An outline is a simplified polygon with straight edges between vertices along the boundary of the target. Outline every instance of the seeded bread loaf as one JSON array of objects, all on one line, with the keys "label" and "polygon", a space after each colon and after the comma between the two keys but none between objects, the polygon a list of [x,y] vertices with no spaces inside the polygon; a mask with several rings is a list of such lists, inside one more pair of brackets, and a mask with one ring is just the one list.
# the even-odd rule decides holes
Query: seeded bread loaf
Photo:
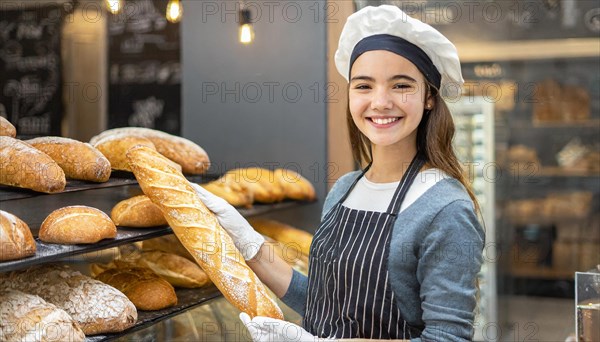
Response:
[{"label": "seeded bread loaf", "polygon": [[133,303],[122,293],[115,288],[86,276],[63,265],[52,265],[47,264],[35,266],[27,269],[0,274],[0,289],[17,289],[26,293],[36,295],[64,310],[77,322],[86,335],[90,335],[102,333],[120,332],[134,325],[137,319],[137,312]]},{"label": "seeded bread loaf", "polygon": [[0,341],[68,341],[73,342],[86,340],[84,333],[76,322],[63,310],[35,295],[27,294],[17,290],[4,289],[0,289]]}]

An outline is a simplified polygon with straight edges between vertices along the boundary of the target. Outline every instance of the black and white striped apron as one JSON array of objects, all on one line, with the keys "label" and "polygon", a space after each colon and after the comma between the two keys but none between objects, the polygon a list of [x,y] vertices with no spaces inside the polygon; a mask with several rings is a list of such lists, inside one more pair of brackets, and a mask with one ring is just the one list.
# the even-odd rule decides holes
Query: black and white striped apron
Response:
[{"label": "black and white striped apron", "polygon": [[387,263],[393,226],[407,191],[424,163],[423,159],[417,156],[413,160],[398,186],[386,212],[380,212],[351,209],[341,205],[368,168],[367,167],[338,202],[326,215],[314,236],[310,253],[308,294],[303,326],[308,332],[321,337],[385,339],[396,339],[416,337],[420,334],[419,330],[408,327],[402,318],[393,292],[389,283]]}]

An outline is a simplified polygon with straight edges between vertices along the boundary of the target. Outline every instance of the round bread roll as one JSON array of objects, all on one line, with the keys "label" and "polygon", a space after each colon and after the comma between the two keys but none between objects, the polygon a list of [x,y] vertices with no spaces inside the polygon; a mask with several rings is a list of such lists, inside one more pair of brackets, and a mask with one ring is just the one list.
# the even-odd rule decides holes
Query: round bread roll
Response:
[{"label": "round bread roll", "polygon": [[52,136],[44,136],[25,141],[35,148],[43,152],[52,158],[63,170],[67,178],[96,182],[105,182],[109,180],[111,171],[111,166],[109,160],[98,150],[91,145],[83,142],[68,138]]},{"label": "round bread roll", "polygon": [[159,208],[145,195],[139,195],[122,201],[116,204],[111,211],[111,217],[113,221],[117,226],[134,227],[152,227],[164,225],[167,225],[167,222]]},{"label": "round bread roll", "polygon": [[28,225],[23,221],[14,215],[4,211],[0,210],[0,261],[6,261],[24,258],[35,254],[36,250],[36,244]]},{"label": "round bread roll", "polygon": [[16,130],[14,126],[5,118],[1,116],[0,117],[0,136],[8,136],[14,138],[16,137]]},{"label": "round bread roll", "polygon": [[71,244],[88,244],[95,243],[103,239],[116,237],[117,230],[115,225],[108,215],[98,209],[86,206],[68,206],[53,211],[43,222],[39,231],[39,236],[40,240],[48,243]]}]

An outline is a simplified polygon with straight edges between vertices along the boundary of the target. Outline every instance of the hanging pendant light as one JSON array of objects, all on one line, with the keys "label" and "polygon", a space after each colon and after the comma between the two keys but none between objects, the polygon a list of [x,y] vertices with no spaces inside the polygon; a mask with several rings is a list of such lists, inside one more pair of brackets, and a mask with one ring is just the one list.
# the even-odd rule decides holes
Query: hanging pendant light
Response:
[{"label": "hanging pendant light", "polygon": [[176,23],[180,21],[182,17],[183,11],[182,5],[180,1],[181,0],[169,0],[167,7],[166,13],[166,17],[168,21],[172,23]]},{"label": "hanging pendant light", "polygon": [[120,12],[123,7],[123,0],[105,0],[106,6],[109,12],[113,14],[116,14]]},{"label": "hanging pendant light", "polygon": [[254,32],[251,20],[251,13],[249,9],[241,9],[239,13],[240,17],[239,39],[241,43],[245,44],[249,44],[253,42],[254,38]]}]

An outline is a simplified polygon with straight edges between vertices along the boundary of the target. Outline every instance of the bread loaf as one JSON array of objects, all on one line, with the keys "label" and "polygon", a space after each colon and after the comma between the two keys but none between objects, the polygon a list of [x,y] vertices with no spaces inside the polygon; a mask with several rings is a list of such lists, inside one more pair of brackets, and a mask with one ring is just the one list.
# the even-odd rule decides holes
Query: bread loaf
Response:
[{"label": "bread loaf", "polygon": [[195,261],[195,259],[181,243],[175,235],[171,234],[172,235],[168,235],[142,241],[142,250],[145,251],[156,250],[175,254],[183,257],[191,261]]},{"label": "bread loaf", "polygon": [[85,337],[84,333],[76,322],[63,310],[37,296],[24,293],[17,290],[0,289],[0,341],[74,341],[84,341]]},{"label": "bread loaf", "polygon": [[281,201],[285,198],[285,194],[278,180],[276,180],[274,173],[267,169],[255,167],[253,168],[244,168],[229,170],[223,177],[224,181],[228,183],[231,182],[241,183],[248,187],[252,193],[255,201],[265,203],[272,203]]},{"label": "bread loaf", "polygon": [[52,158],[63,170],[67,178],[96,182],[105,182],[109,180],[111,171],[111,165],[104,155],[90,144],[81,142],[73,139],[61,137],[51,137],[46,136],[25,141],[35,148],[43,152]]},{"label": "bread loaf", "polygon": [[161,210],[175,234],[222,293],[234,306],[252,316],[265,316],[282,319],[283,315],[280,309],[267,292],[263,284],[248,266],[228,235],[220,225],[216,217],[203,204],[194,189],[184,176],[170,165],[162,155],[146,147],[134,147],[128,151],[127,155],[134,174],[143,191]]},{"label": "bread loaf", "polygon": [[138,264],[147,267],[176,287],[191,288],[196,288],[205,286],[211,282],[208,276],[196,263],[185,258],[172,253],[168,253],[160,251],[144,251],[138,261]]},{"label": "bread loaf", "polygon": [[116,204],[111,211],[111,218],[117,226],[136,227],[152,227],[166,225],[167,222],[159,208],[154,204],[150,200],[146,195],[138,195],[122,201]]},{"label": "bread loaf", "polygon": [[98,209],[86,206],[68,206],[56,210],[49,214],[42,223],[39,232],[39,237],[41,241],[52,243],[69,244],[91,244],[107,238],[115,238],[117,233],[116,226],[106,214]]},{"label": "bread loaf", "polygon": [[314,187],[309,181],[297,172],[287,169],[276,169],[274,172],[274,178],[278,181],[284,192],[285,198],[296,200],[311,201],[316,198]]},{"label": "bread loaf", "polygon": [[120,332],[134,325],[137,319],[137,312],[132,302],[122,293],[110,286],[86,276],[63,265],[47,264],[36,266],[23,270],[0,274],[0,289],[17,289],[26,293],[36,295],[64,310],[77,322],[86,335],[90,335],[102,333]]},{"label": "bread loaf", "polygon": [[17,217],[7,212],[0,210],[0,262],[5,261],[24,258],[35,254],[36,250],[36,244],[31,232],[27,224]]},{"label": "bread loaf", "polygon": [[139,136],[135,136],[124,134],[112,134],[96,141],[93,145],[96,148],[109,160],[112,169],[126,171],[131,171],[126,158],[126,153],[129,148],[138,145],[146,146],[155,150],[154,144],[149,139]]},{"label": "bread loaf", "polygon": [[14,138],[16,137],[16,130],[14,126],[5,118],[1,116],[0,117],[0,136],[8,136]]},{"label": "bread loaf", "polygon": [[114,287],[126,295],[139,310],[158,310],[178,304],[174,288],[165,280],[148,268],[138,267],[127,268],[111,268],[101,273],[95,277],[97,280]]},{"label": "bread loaf", "polygon": [[66,180],[64,172],[54,160],[44,153],[24,142],[7,136],[0,136],[0,184],[24,188],[40,192],[50,193],[54,193],[63,191],[66,185]]},{"label": "bread loaf", "polygon": [[309,256],[310,246],[312,242],[313,235],[305,231],[293,227],[284,223],[274,220],[259,218],[250,218],[248,221],[255,230],[262,234],[272,238],[277,241],[283,244],[284,247],[289,249],[298,250],[306,256]]},{"label": "bread loaf", "polygon": [[230,204],[235,207],[251,207],[254,199],[253,193],[244,182],[236,182],[232,179],[228,181],[228,178],[234,178],[236,175],[225,175],[219,179],[202,185],[205,189],[218,196],[226,200]]},{"label": "bread loaf", "polygon": [[94,144],[108,136],[117,134],[143,137],[148,139],[154,144],[157,151],[172,161],[180,165],[184,173],[191,174],[201,174],[205,172],[210,165],[209,157],[203,149],[193,142],[187,139],[169,134],[161,131],[137,127],[125,127],[107,130],[96,136],[91,139],[89,143]]}]

